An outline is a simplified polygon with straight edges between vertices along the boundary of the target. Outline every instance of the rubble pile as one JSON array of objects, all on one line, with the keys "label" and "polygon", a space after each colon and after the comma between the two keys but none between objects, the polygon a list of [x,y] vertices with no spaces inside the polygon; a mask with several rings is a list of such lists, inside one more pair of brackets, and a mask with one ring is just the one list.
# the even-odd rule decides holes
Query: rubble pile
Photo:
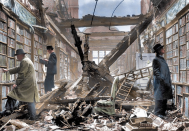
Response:
[{"label": "rubble pile", "polygon": [[116,114],[111,116],[103,114],[97,114],[93,113],[93,109],[95,106],[95,104],[91,104],[79,99],[74,103],[69,103],[68,106],[62,106],[56,105],[56,109],[55,107],[54,110],[43,110],[39,115],[36,121],[32,121],[24,119],[16,119],[10,120],[6,123],[0,128],[3,131],[13,131],[17,130],[20,131],[33,130],[50,131],[55,130],[53,131],[64,130],[83,130],[90,131],[88,130],[107,131],[119,131],[123,130],[128,131],[137,130],[156,131],[160,130],[165,131],[187,131],[189,128],[189,119],[184,117],[181,113],[180,109],[172,111],[168,111],[167,116],[164,120],[150,112],[145,108],[141,106],[137,106],[130,110],[120,109],[115,109]]}]

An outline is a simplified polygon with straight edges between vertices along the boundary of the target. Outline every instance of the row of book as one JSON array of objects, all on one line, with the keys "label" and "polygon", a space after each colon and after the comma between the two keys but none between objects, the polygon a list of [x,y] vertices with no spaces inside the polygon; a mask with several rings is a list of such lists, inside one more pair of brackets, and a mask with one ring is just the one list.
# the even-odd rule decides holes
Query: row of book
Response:
[{"label": "row of book", "polygon": [[18,24],[16,27],[16,33],[22,35],[23,37],[24,33],[24,29],[22,29]]},{"label": "row of book", "polygon": [[30,39],[31,39],[31,33],[28,32],[30,31],[24,30],[24,36]]},{"label": "row of book", "polygon": [[179,63],[179,57],[175,57],[177,58],[173,58],[173,65],[178,65]]},{"label": "row of book", "polygon": [[16,39],[18,41],[22,43],[23,43],[24,39],[24,37],[17,34]]},{"label": "row of book", "polygon": [[179,73],[179,69],[178,64],[177,66],[173,66],[172,71],[174,73]]},{"label": "row of book", "polygon": [[15,21],[9,18],[8,19],[8,27],[9,27],[15,30]]},{"label": "row of book", "polygon": [[186,57],[186,49],[187,51],[186,45],[182,45],[184,46],[180,46],[180,55],[181,59],[182,57]]},{"label": "row of book", "polygon": [[8,67],[10,68],[14,68],[15,66],[15,59],[8,58]]},{"label": "row of book", "polygon": [[31,40],[30,39],[24,38],[24,43],[29,46],[31,46]]},{"label": "row of book", "polygon": [[7,43],[7,33],[4,32],[0,30],[0,41],[6,43]]},{"label": "row of book", "polygon": [[3,22],[0,21],[0,29],[6,32],[7,32],[7,24]]},{"label": "row of book", "polygon": [[23,44],[17,43],[16,44],[16,49],[23,49]]},{"label": "row of book", "polygon": [[178,32],[178,23],[172,26],[172,34],[174,34]]},{"label": "row of book", "polygon": [[38,55],[43,56],[43,50],[39,49],[38,50]]},{"label": "row of book", "polygon": [[180,59],[180,70],[185,70],[186,68],[186,59],[184,58],[185,59]]},{"label": "row of book", "polygon": [[185,26],[186,20],[185,16],[184,15],[180,20],[179,18],[179,27],[183,26],[184,24]]},{"label": "row of book", "polygon": [[174,34],[176,35],[173,35],[173,41],[177,40],[178,38],[178,34]]},{"label": "row of book", "polygon": [[15,48],[16,43],[14,39],[11,39],[9,36],[8,38],[8,46],[14,48]]},{"label": "row of book", "polygon": [[181,36],[185,34],[186,32],[186,28],[185,30],[186,26],[184,26],[180,28],[179,31],[179,36]]},{"label": "row of book", "polygon": [[0,66],[7,66],[7,62],[6,64],[7,60],[6,59],[7,57],[3,55],[0,55]]},{"label": "row of book", "polygon": [[186,43],[186,36],[185,35],[181,37],[180,38],[180,43],[179,41],[180,45],[182,45]]},{"label": "row of book", "polygon": [[178,40],[177,40],[175,41],[174,41],[172,45],[173,45],[173,49],[178,49]]},{"label": "row of book", "polygon": [[167,62],[168,66],[171,66],[173,63],[172,59],[168,59]]},{"label": "row of book", "polygon": [[169,38],[173,33],[172,32],[172,28],[171,28],[167,30],[166,33],[166,38]]},{"label": "row of book", "polygon": [[31,53],[31,47],[30,47],[26,45],[24,45],[24,51],[28,53]]},{"label": "row of book", "polygon": [[6,51],[7,48],[6,47],[8,46],[4,45],[6,44],[0,43],[0,53],[2,54],[6,54],[7,50]]},{"label": "row of book", "polygon": [[187,63],[186,67],[187,65],[187,69],[189,69],[189,60],[187,60],[186,65]]},{"label": "row of book", "polygon": [[186,83],[186,71],[180,71],[180,82],[182,83]]},{"label": "row of book", "polygon": [[15,49],[8,47],[8,56],[10,57],[14,57],[15,51]]},{"label": "row of book", "polygon": [[187,38],[186,38],[188,42],[189,38],[189,31],[186,35]]},{"label": "row of book", "polygon": [[4,20],[6,23],[7,21],[7,15],[2,11],[0,11],[0,18]]},{"label": "row of book", "polygon": [[174,57],[173,56],[173,55],[172,51],[168,51],[170,52],[167,52],[167,59]]},{"label": "row of book", "polygon": [[167,39],[166,44],[170,44],[172,41],[172,36],[168,38]]},{"label": "row of book", "polygon": [[12,38],[15,38],[15,30],[14,30],[10,28],[8,30],[8,36]]},{"label": "row of book", "polygon": [[174,50],[173,51],[173,57],[175,57],[179,55],[179,53],[178,49]]},{"label": "row of book", "polygon": [[189,21],[186,25],[186,32],[188,32],[189,30]]},{"label": "row of book", "polygon": [[175,83],[179,82],[179,74],[177,73],[178,74],[174,74],[170,75],[172,76],[172,82],[176,82]]},{"label": "row of book", "polygon": [[189,50],[187,50],[187,60],[189,60]]},{"label": "row of book", "polygon": [[166,50],[167,52],[172,50],[172,44],[168,44],[166,47]]}]

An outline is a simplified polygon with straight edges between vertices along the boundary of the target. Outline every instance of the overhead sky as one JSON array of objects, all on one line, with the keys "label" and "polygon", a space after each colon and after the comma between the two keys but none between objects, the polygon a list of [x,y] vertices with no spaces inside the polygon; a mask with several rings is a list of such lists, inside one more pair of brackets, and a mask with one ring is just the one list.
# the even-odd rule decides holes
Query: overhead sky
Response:
[{"label": "overhead sky", "polygon": [[[141,0],[124,0],[120,6],[115,11],[113,16],[125,16],[130,15],[132,16],[133,14],[137,15],[141,14],[141,10],[140,3]],[[113,12],[116,7],[122,0],[98,0],[98,1],[95,13],[96,16],[102,16],[111,17],[111,16]],[[92,16],[96,2],[95,0],[79,0],[79,18],[82,18],[84,15],[91,14]],[[121,31],[128,31],[130,30],[130,26],[115,26]],[[82,31],[83,29],[84,28],[79,29]]]}]

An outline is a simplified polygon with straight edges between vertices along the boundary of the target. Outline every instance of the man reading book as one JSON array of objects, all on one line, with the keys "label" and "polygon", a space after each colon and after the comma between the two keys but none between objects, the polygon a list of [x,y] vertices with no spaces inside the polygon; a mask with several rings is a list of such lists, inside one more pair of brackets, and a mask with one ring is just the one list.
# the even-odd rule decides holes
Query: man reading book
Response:
[{"label": "man reading book", "polygon": [[57,58],[55,52],[54,54],[53,47],[51,46],[47,46],[47,50],[50,55],[49,59],[39,59],[39,61],[41,64],[45,64],[45,65],[47,68],[46,78],[44,83],[45,89],[45,93],[46,93],[53,90],[51,89],[54,88],[54,76],[57,72],[57,68],[56,66],[57,62]]}]

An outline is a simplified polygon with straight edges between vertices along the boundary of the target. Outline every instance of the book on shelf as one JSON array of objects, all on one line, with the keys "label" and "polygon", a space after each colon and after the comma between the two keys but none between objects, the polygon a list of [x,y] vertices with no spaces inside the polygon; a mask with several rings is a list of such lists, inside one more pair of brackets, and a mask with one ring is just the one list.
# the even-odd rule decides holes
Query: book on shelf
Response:
[{"label": "book on shelf", "polygon": [[26,45],[24,45],[24,49],[27,53],[31,53],[31,47],[30,47]]},{"label": "book on shelf", "polygon": [[48,64],[48,62],[42,59],[39,59],[39,63],[44,64]]},{"label": "book on shelf", "polygon": [[0,43],[0,53],[4,54],[8,53],[7,52],[6,48],[7,49],[6,47],[8,46],[4,45],[6,44]]},{"label": "book on shelf", "polygon": [[0,66],[6,66],[7,62],[6,64],[6,56],[0,55],[0,59],[1,63],[0,61]]},{"label": "book on shelf", "polygon": [[0,29],[1,29],[6,32],[7,30],[7,24],[2,22],[0,22]]},{"label": "book on shelf", "polygon": [[8,48],[8,56],[13,57],[14,57],[15,51],[16,50],[12,48]]},{"label": "book on shelf", "polygon": [[4,20],[6,23],[7,21],[7,15],[2,11],[0,11],[0,18]]},{"label": "book on shelf", "polygon": [[177,57],[175,58],[173,58],[173,65],[177,65],[179,61],[179,58]]},{"label": "book on shelf", "polygon": [[11,58],[8,58],[8,67],[10,68],[14,68],[15,66],[15,60]]},{"label": "book on shelf", "polygon": [[24,38],[24,42],[26,45],[31,46],[31,40],[30,40],[26,38]]},{"label": "book on shelf", "polygon": [[9,18],[8,19],[8,26],[13,29],[15,30],[15,21]]},{"label": "book on shelf", "polygon": [[180,82],[185,83],[186,83],[186,71],[180,71]]},{"label": "book on shelf", "polygon": [[179,70],[178,66],[173,66],[173,71],[174,73],[178,73],[179,72],[178,68]]},{"label": "book on shelf", "polygon": [[15,40],[8,37],[8,46],[15,48]]},{"label": "book on shelf", "polygon": [[15,38],[15,30],[14,30],[10,28],[8,30],[8,36],[12,38]]},{"label": "book on shelf", "polygon": [[35,41],[39,41],[39,38],[37,34],[34,34],[34,37]]},{"label": "book on shelf", "polygon": [[16,43],[16,49],[23,49],[23,44],[19,43]]},{"label": "book on shelf", "polygon": [[31,34],[26,30],[24,30],[24,34],[26,34],[24,36],[30,39],[31,39]]}]

